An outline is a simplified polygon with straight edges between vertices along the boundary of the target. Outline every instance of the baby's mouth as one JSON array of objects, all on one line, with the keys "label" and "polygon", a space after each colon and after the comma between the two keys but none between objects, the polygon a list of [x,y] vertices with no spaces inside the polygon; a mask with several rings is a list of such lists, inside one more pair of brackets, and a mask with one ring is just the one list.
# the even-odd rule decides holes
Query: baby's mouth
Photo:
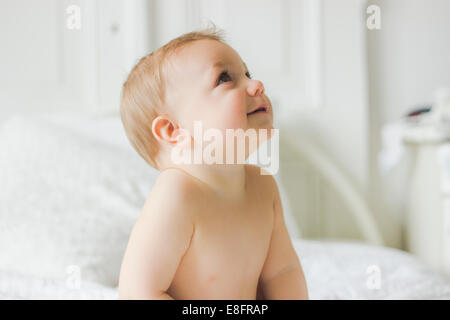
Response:
[{"label": "baby's mouth", "polygon": [[267,111],[267,106],[265,105],[263,105],[248,113],[247,112],[247,116],[248,116],[259,113],[266,113]]}]

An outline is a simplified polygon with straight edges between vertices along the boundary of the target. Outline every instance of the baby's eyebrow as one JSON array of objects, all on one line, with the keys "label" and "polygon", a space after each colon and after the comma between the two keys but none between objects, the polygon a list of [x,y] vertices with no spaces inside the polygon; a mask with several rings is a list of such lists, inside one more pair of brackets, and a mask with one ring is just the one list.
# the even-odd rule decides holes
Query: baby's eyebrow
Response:
[{"label": "baby's eyebrow", "polygon": [[217,61],[219,62],[215,62],[212,67],[215,68],[222,68],[226,65],[221,61]]},{"label": "baby's eyebrow", "polygon": [[[218,61],[214,63],[212,67],[215,68],[222,68],[226,66],[228,64],[226,64],[221,61]],[[242,64],[245,70],[248,71],[247,65],[242,60]]]}]

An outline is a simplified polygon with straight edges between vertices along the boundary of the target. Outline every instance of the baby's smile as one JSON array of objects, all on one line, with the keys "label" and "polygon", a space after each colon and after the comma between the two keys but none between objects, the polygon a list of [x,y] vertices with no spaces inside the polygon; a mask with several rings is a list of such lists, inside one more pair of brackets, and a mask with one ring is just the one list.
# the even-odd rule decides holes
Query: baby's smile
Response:
[{"label": "baby's smile", "polygon": [[267,114],[268,110],[268,108],[266,104],[263,104],[258,107],[247,113],[247,116],[258,114]]}]

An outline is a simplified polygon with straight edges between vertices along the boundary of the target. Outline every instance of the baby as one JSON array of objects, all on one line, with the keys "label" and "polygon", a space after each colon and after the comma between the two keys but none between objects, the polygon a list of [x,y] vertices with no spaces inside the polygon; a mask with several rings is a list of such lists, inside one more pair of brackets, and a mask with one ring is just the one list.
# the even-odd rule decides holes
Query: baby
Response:
[{"label": "baby", "polygon": [[[223,133],[228,129],[266,129],[271,132],[273,120],[273,110],[262,83],[252,78],[245,64],[235,50],[225,43],[219,33],[211,28],[202,31],[185,34],[173,40],[154,52],[142,58],[130,73],[123,86],[121,102],[121,118],[129,140],[138,153],[152,166],[161,171],[132,231],[122,263],[119,284],[119,298],[127,299],[308,299],[308,293],[302,268],[286,229],[279,192],[274,178],[268,174],[261,174],[259,167],[240,163],[224,163],[221,155],[231,147],[227,144],[216,150],[220,160],[213,163],[174,162],[173,150],[198,147],[200,141],[195,141],[194,122],[200,121],[204,130],[213,128]],[[253,150],[245,148],[245,158]]]}]

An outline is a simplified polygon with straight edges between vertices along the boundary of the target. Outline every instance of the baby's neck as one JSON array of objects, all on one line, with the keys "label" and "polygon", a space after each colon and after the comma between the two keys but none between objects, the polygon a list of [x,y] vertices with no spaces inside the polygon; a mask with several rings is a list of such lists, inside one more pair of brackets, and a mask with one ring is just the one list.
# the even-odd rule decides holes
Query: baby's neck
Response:
[{"label": "baby's neck", "polygon": [[182,164],[178,165],[171,165],[170,168],[176,168],[184,171],[206,184],[218,194],[228,198],[240,198],[246,194],[246,173],[245,164],[236,164],[232,165],[222,164],[217,165],[217,164],[212,165],[204,164]]}]

